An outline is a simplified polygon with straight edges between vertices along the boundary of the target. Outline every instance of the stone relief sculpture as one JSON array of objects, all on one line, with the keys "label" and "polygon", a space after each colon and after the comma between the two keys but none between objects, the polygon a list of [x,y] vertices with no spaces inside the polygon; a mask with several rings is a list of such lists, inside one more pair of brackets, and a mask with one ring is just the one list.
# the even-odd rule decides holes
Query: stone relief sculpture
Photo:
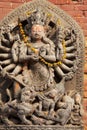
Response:
[{"label": "stone relief sculpture", "polygon": [[38,8],[36,7],[30,11],[25,9],[25,12],[30,15],[25,17],[24,14],[17,15],[16,21],[6,24],[6,27],[3,23],[0,29],[0,76],[1,74],[0,81],[0,116],[1,124],[10,125],[18,125],[16,124],[24,125],[22,124],[29,125],[61,125],[59,126],[68,125],[76,125],[80,126],[82,123],[82,113],[81,96],[81,92],[75,89],[76,85],[71,85],[71,89],[66,86],[68,82],[76,82],[76,75],[80,63],[79,52],[80,54],[79,45],[78,34],[76,30],[71,26],[64,26],[61,22],[59,15],[56,19],[56,14],[48,9],[44,10],[41,4]]}]

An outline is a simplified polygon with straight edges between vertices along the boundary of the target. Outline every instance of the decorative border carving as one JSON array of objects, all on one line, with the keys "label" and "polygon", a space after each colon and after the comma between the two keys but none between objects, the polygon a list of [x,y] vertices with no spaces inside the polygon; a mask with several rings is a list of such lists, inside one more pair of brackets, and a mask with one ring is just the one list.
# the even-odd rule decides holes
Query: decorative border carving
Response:
[{"label": "decorative border carving", "polygon": [[2,126],[4,127],[0,126],[0,130],[83,130],[83,127],[81,126],[79,127],[78,125],[77,127],[71,126],[72,127],[62,126],[63,127],[59,126],[50,126],[52,125],[48,126],[26,126],[28,125],[24,126],[25,125],[19,126],[20,125],[16,126]]}]

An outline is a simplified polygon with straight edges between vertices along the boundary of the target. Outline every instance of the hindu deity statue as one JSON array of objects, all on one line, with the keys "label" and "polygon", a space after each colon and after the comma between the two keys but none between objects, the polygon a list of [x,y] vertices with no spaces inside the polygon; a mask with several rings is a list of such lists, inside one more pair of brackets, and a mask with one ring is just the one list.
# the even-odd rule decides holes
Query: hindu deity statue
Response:
[{"label": "hindu deity statue", "polygon": [[[64,125],[68,123],[79,125],[81,122],[81,113],[82,109],[81,106],[81,98],[79,93],[72,90],[68,92],[65,90],[65,83],[67,80],[71,80],[74,76],[77,69],[78,64],[76,52],[76,47],[77,48],[76,44],[77,36],[74,30],[70,28],[63,28],[61,24],[53,23],[49,18],[45,11],[39,9],[35,9],[29,16],[26,20],[22,21],[19,15],[17,23],[18,22],[17,26],[13,27],[12,25],[8,25],[6,28],[2,27],[0,31],[1,32],[0,37],[1,37],[0,46],[0,73],[1,77],[0,98],[0,115],[1,123],[8,124],[8,125],[13,124],[37,125],[51,125],[55,124]],[[75,119],[75,111],[79,117]],[[51,29],[54,25],[54,30]]]}]

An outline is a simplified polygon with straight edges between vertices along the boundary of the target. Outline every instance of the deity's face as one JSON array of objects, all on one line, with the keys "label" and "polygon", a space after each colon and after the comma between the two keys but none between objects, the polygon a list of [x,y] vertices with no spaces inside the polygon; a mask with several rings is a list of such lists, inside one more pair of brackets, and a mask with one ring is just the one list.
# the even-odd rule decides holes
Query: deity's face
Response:
[{"label": "deity's face", "polygon": [[41,25],[36,24],[32,26],[31,33],[33,38],[37,40],[41,40],[42,38],[45,34],[44,27]]}]

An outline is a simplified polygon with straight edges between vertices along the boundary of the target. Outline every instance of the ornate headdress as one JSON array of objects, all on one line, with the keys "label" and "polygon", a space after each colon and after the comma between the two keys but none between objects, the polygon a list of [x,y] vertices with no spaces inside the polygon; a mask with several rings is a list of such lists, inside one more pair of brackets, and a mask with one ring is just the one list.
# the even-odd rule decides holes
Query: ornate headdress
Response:
[{"label": "ornate headdress", "polygon": [[45,25],[46,23],[46,15],[39,7],[31,16],[31,21],[32,25],[35,24]]}]

